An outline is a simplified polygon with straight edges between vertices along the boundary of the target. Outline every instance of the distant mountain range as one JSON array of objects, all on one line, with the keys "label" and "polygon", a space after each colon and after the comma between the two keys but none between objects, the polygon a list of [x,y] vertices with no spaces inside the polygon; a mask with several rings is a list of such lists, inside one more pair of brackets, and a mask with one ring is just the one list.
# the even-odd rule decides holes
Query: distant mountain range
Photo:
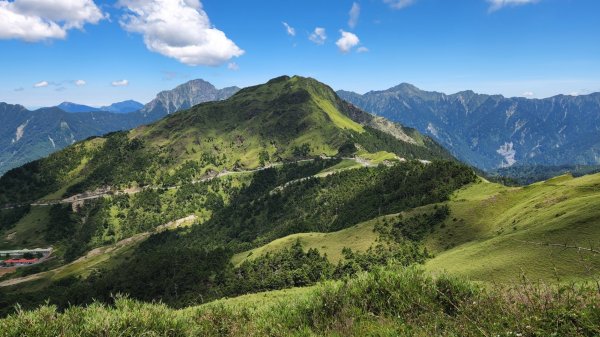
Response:
[{"label": "distant mountain range", "polygon": [[127,101],[116,103],[106,107],[96,108],[78,104],[66,102],[61,104],[57,107],[45,108],[31,111],[20,105],[15,105],[0,103],[0,122],[2,126],[0,130],[0,175],[13,168],[48,155],[80,140],[114,131],[130,129],[137,126],[150,123],[172,113],[203,102],[226,99],[237,92],[239,88],[234,87],[218,90],[211,83],[201,80],[194,80],[179,86],[172,90],[159,93],[155,99],[144,106],[134,101]]},{"label": "distant mountain range", "polygon": [[590,165],[600,164],[600,93],[578,96],[561,95],[544,99],[508,98],[498,95],[487,95],[466,91],[450,95],[444,93],[423,91],[412,85],[404,83],[384,91],[372,91],[362,95],[347,91],[338,91],[338,95],[349,102],[364,110],[414,128],[433,137],[460,159],[481,169],[490,170],[499,168],[526,165],[545,165],[552,166],[569,164]]},{"label": "distant mountain range", "polygon": [[158,94],[155,99],[144,106],[140,111],[145,117],[152,120],[156,120],[174,112],[186,109],[203,102],[218,101],[226,99],[232,96],[241,89],[237,87],[229,87],[221,89],[217,89],[210,83],[200,79],[196,79],[181,85],[172,90],[163,91]]},{"label": "distant mountain range", "polygon": [[144,107],[143,104],[133,100],[126,100],[118,103],[114,103],[108,106],[103,106],[98,108],[80,104],[69,102],[64,102],[57,106],[57,107],[66,112],[72,113],[93,112],[97,112],[101,111],[117,113],[128,113],[138,111]]}]

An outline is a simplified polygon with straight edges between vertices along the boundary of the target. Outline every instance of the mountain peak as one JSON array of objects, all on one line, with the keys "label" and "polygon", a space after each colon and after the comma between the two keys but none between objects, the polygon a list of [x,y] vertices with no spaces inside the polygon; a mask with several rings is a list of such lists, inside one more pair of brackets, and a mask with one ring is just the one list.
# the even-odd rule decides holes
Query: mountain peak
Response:
[{"label": "mountain peak", "polygon": [[218,101],[228,98],[241,89],[237,87],[230,87],[222,89],[217,89],[213,84],[201,79],[194,79],[180,85],[173,89],[160,92],[154,100],[144,106],[141,111],[144,115],[152,119],[156,119],[162,116],[173,113],[180,110],[186,109],[198,104],[211,101]]},{"label": "mountain peak", "polygon": [[63,102],[57,106],[56,107],[66,112],[73,113],[91,112],[100,111],[100,109],[93,107],[85,105],[75,103],[71,102]]},{"label": "mountain peak", "polygon": [[387,90],[392,91],[401,91],[411,93],[416,92],[420,92],[421,90],[417,87],[409,83],[404,82],[400,84],[389,89]]}]

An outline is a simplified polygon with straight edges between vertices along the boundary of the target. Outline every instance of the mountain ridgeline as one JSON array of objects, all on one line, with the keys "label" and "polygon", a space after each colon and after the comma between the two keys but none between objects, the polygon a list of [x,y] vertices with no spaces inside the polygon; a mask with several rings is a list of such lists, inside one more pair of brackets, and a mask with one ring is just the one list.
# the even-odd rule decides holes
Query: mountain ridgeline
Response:
[{"label": "mountain ridgeline", "polygon": [[466,91],[450,95],[424,91],[406,83],[383,91],[372,91],[362,95],[345,91],[338,91],[339,96],[364,110],[417,129],[423,133],[431,136],[461,160],[484,170],[523,165],[543,165],[547,166],[570,165],[596,165],[600,163],[600,93],[577,96],[569,96],[561,95],[544,99],[508,98],[498,95],[484,95]]},{"label": "mountain ridgeline", "polygon": [[120,130],[128,130],[141,125],[153,122],[169,114],[203,102],[226,99],[240,89],[234,87],[222,89],[217,89],[210,83],[200,80],[194,80],[183,84],[172,90],[159,93],[155,99],[146,105],[133,101],[127,101],[116,103],[106,107],[96,108],[73,103],[65,102],[56,107],[29,111],[22,106],[0,103],[0,117],[3,127],[0,133],[0,176],[10,169],[46,156],[69,145],[92,136],[97,136]]},{"label": "mountain ridgeline", "polygon": [[128,132],[119,132],[77,143],[65,150],[6,173],[0,180],[0,201],[5,203],[35,200],[70,184],[68,192],[75,193],[106,186],[118,187],[134,183],[140,185],[163,184],[173,180],[173,176],[189,173],[188,165],[198,167],[195,174],[204,175],[214,171],[254,169],[267,163],[322,156],[352,155],[358,152],[375,153],[384,151],[405,159],[431,160],[452,158],[446,151],[430,139],[413,130],[386,121],[354,108],[337,97],[332,89],[312,79],[281,77],[262,85],[243,89],[228,100],[197,105],[191,109],[170,115],[156,123],[134,129]]}]

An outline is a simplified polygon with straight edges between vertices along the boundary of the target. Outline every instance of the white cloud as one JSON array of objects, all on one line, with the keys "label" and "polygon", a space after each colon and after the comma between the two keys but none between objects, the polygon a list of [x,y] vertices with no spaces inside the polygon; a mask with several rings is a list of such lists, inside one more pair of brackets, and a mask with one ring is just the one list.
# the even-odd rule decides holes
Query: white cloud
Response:
[{"label": "white cloud", "polygon": [[232,62],[228,64],[228,69],[234,71],[240,70],[239,69],[239,65],[236,63],[234,62]]},{"label": "white cloud", "polygon": [[320,27],[316,27],[313,33],[309,35],[309,40],[315,43],[320,45],[324,44],[325,40],[327,39],[326,32],[325,28]]},{"label": "white cloud", "polygon": [[120,0],[119,5],[128,9],[128,13],[123,16],[120,22],[123,28],[128,31],[142,34],[146,46],[150,50],[175,59],[182,63],[193,66],[200,65],[216,66],[224,63],[234,57],[239,57],[245,52],[241,49],[221,31],[212,26],[208,16],[202,8],[200,1],[196,0]]},{"label": "white cloud", "polygon": [[521,95],[528,98],[532,98],[535,94],[533,92],[529,91],[525,92]]},{"label": "white cloud", "polygon": [[295,36],[296,35],[296,31],[295,28],[291,27],[288,23],[284,22],[282,22],[282,23],[286,29],[287,34],[291,36]]},{"label": "white cloud", "polygon": [[32,86],[35,88],[41,88],[46,87],[50,84],[49,83],[48,81],[41,81],[36,83]]},{"label": "white cloud", "polygon": [[82,29],[86,23],[96,24],[101,20],[107,17],[96,5],[92,0],[16,0],[11,2],[7,1],[0,1],[0,39],[19,39],[31,42],[50,39],[62,39],[66,38],[68,29]]},{"label": "white cloud", "polygon": [[382,0],[384,1],[384,3],[388,4],[391,8],[396,9],[402,9],[409,6],[413,4],[416,0]]},{"label": "white cloud", "polygon": [[500,9],[507,6],[515,6],[529,4],[535,3],[539,1],[540,0],[487,0],[487,2],[491,4],[490,5],[489,11],[492,12]]},{"label": "white cloud", "polygon": [[365,53],[369,51],[370,50],[366,47],[362,46],[358,48],[357,51],[359,53]]},{"label": "white cloud", "polygon": [[128,80],[124,79],[123,80],[115,81],[114,81],[110,84],[114,87],[119,87],[128,86],[129,84]]},{"label": "white cloud", "polygon": [[351,9],[349,13],[349,19],[348,24],[350,28],[355,28],[358,22],[360,15],[361,9],[359,4],[355,2],[354,2]]},{"label": "white cloud", "polygon": [[74,80],[74,84],[77,86],[84,86],[88,83],[84,80],[76,80],[75,82]]},{"label": "white cloud", "polygon": [[341,30],[340,29],[341,36],[336,43],[336,44],[341,52],[346,53],[350,52],[354,47],[358,45],[360,41],[359,39],[355,34]]}]

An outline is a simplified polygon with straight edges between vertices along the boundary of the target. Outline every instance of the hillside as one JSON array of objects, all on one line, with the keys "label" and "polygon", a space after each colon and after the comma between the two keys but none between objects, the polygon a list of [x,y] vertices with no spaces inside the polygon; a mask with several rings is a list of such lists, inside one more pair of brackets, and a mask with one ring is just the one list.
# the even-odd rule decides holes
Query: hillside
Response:
[{"label": "hillside", "polygon": [[597,278],[600,274],[600,227],[598,221],[600,211],[597,206],[600,202],[600,173],[576,178],[566,175],[520,188],[508,188],[498,184],[480,183],[462,189],[455,194],[449,204],[451,215],[426,241],[426,246],[437,256],[426,264],[427,269],[434,271],[443,271],[477,280],[500,282],[517,281],[522,274],[532,280],[559,281],[565,282],[581,279]]},{"label": "hillside", "polygon": [[76,144],[70,148],[12,171],[0,178],[0,203],[9,203],[36,200],[67,186],[70,193],[89,191],[103,186],[121,187],[129,185],[169,184],[184,179],[197,178],[214,171],[252,169],[269,163],[320,156],[351,155],[361,149],[368,152],[386,151],[406,159],[419,159],[452,158],[434,142],[412,130],[382,120],[353,108],[339,99],[331,89],[311,79],[282,77],[271,81],[264,85],[244,89],[229,100],[203,104],[183,112],[171,115],[153,124],[125,132],[116,133]]},{"label": "hillside", "polygon": [[130,129],[140,124],[140,120],[133,115],[125,114],[117,114],[106,112],[80,113],[69,113],[57,108],[45,108],[34,111],[30,111],[19,105],[0,103],[0,121],[3,126],[0,132],[0,176],[9,170],[64,148],[80,140],[93,136],[113,131]]},{"label": "hillside", "polygon": [[[427,230],[427,234],[422,237],[423,243],[434,256],[425,265],[427,270],[436,273],[444,272],[478,281],[509,283],[517,282],[523,276],[535,281],[552,282],[556,281],[565,282],[598,278],[600,274],[600,243],[596,238],[600,237],[600,229],[597,220],[600,215],[596,206],[600,201],[600,173],[575,179],[567,175],[525,187],[513,188],[483,181],[465,187],[457,191],[448,202],[449,214],[444,221]],[[337,263],[343,256],[342,249],[347,247],[362,253],[381,240],[376,228],[378,222],[397,222],[398,214],[391,214],[333,233],[301,233],[288,236],[254,249],[236,254],[231,261],[238,266],[243,261],[256,259],[268,252],[272,253],[292,246],[298,239],[306,249],[314,248],[326,254],[333,263]],[[411,218],[415,212],[427,211],[431,206],[402,213],[404,218]]]},{"label": "hillside", "polygon": [[363,95],[345,91],[338,91],[339,96],[364,110],[417,129],[424,134],[431,136],[457,157],[465,162],[484,170],[489,170],[516,165],[540,165],[549,166],[572,165],[599,165],[600,151],[598,132],[600,125],[600,93],[576,96],[561,95],[544,99],[509,98],[498,95],[486,95],[465,91],[450,95],[437,92],[424,91],[412,85],[404,83],[387,90],[369,92]]},{"label": "hillside", "polygon": [[[229,263],[233,254],[257,247],[290,234],[308,232],[336,232],[379,216],[446,200],[451,192],[476,178],[470,169],[456,162],[430,139],[418,133],[360,111],[340,100],[330,88],[312,79],[281,77],[259,86],[243,89],[228,100],[203,104],[171,115],[153,124],[80,142],[48,157],[9,172],[0,179],[0,200],[16,207],[0,212],[8,220],[2,227],[0,248],[18,248],[31,244],[55,247],[55,258],[37,271],[50,271],[30,279],[29,284],[11,288],[3,301],[34,305],[48,297],[58,304],[87,303],[93,298],[110,301],[110,293],[123,292],[144,300],[161,299],[173,305],[197,303],[199,294],[206,300],[231,295],[312,283],[333,272],[333,265],[316,251],[304,255],[296,262],[316,266],[308,275],[275,280],[259,276],[248,263],[237,268]],[[128,257],[94,257],[100,264],[70,264],[93,249],[103,247],[101,251],[115,251],[110,246],[145,233],[151,233],[165,223],[190,216],[198,220],[194,226],[148,236],[137,246],[127,250]],[[389,245],[398,249],[373,254],[405,255],[405,261],[421,261],[423,252],[413,243],[401,241]],[[305,254],[297,245],[295,250],[272,258],[284,261],[291,254]],[[63,266],[76,273],[56,273],[51,270]],[[246,283],[239,281],[235,273],[247,273]],[[24,268],[11,277],[27,276]],[[157,279],[157,270],[169,273]],[[254,261],[263,267],[265,260]],[[352,268],[338,273],[353,273]]]},{"label": "hillside", "polygon": [[0,121],[4,127],[0,131],[0,176],[11,169],[32,161],[45,157],[74,143],[93,136],[98,136],[111,132],[131,129],[135,127],[153,122],[171,113],[188,108],[196,104],[213,100],[220,100],[230,97],[239,89],[233,88],[217,89],[209,83],[201,80],[194,80],[183,84],[172,90],[160,92],[153,101],[142,107],[139,103],[132,101],[119,102],[106,107],[96,108],[66,102],[56,107],[39,109],[35,111],[29,111],[22,106],[0,103]]}]

